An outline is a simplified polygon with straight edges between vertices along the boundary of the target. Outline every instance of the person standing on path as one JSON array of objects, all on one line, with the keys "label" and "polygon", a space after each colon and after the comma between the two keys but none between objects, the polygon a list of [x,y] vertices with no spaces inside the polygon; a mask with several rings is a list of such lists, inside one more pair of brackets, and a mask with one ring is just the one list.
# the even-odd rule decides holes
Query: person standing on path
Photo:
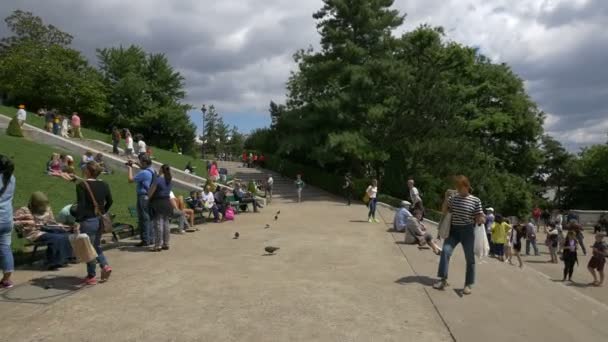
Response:
[{"label": "person standing on path", "polygon": [[61,128],[60,133],[61,133],[61,137],[65,138],[69,138],[69,121],[67,117],[68,116],[62,116],[61,124]]},{"label": "person standing on path", "polygon": [[301,202],[302,191],[305,186],[305,184],[303,180],[302,181],[301,176],[302,175],[298,174],[295,182],[294,183],[296,187],[298,202],[298,203],[302,203]]},{"label": "person standing on path", "polygon": [[112,129],[112,134],[111,134],[113,149],[112,153],[118,155],[119,153],[119,151],[118,146],[120,142],[121,136],[119,129],[115,126]]},{"label": "person standing on path", "polygon": [[488,207],[487,209],[486,207],[486,216],[485,225],[487,237],[489,244],[490,249],[489,254],[490,257],[493,257],[495,248],[492,242],[492,226],[495,220],[494,210],[492,207]]},{"label": "person standing on path", "polygon": [[572,220],[567,223],[566,229],[569,231],[574,231],[577,241],[582,251],[585,256],[587,255],[586,246],[585,248],[584,241],[583,228],[577,221],[573,220]]},{"label": "person standing on path", "polygon": [[[492,243],[494,247],[494,254],[500,261],[505,262],[505,245],[507,244],[507,240],[508,232],[511,228],[502,215],[497,215],[494,222],[492,226],[492,230],[491,234],[492,238]],[[506,256],[509,258],[511,256]]]},{"label": "person standing on path", "polygon": [[25,110],[25,105],[22,104],[18,106],[18,110],[16,114],[16,118],[18,123],[20,127],[24,127],[23,126],[26,121],[27,116],[27,112]]},{"label": "person standing on path", "polygon": [[508,260],[509,264],[513,265],[512,260],[513,255],[518,259],[519,267],[523,269],[523,263],[520,255],[522,247],[522,243],[521,241],[525,234],[524,227],[519,223],[515,225],[510,231],[508,239],[513,251]]},{"label": "person standing on path", "polygon": [[537,232],[539,232],[540,225],[542,212],[540,208],[537,206],[536,205],[532,212],[532,214],[533,222],[537,229]]},{"label": "person standing on path", "polygon": [[348,207],[349,206],[351,205],[353,189],[353,183],[351,179],[350,173],[347,173],[344,177],[344,184],[342,188],[343,188],[347,202]]},{"label": "person standing on path", "polygon": [[271,174],[269,174],[267,180],[266,179],[265,194],[266,198],[268,199],[268,203],[272,202],[273,188],[274,182],[273,178]]},{"label": "person standing on path", "polygon": [[87,275],[83,282],[84,285],[93,285],[97,284],[95,268],[98,262],[101,269],[101,282],[105,282],[109,279],[112,269],[108,263],[101,247],[101,237],[103,233],[100,226],[100,215],[107,213],[112,205],[113,201],[109,185],[102,180],[97,179],[103,169],[94,161],[91,161],[86,164],[84,171],[84,180],[79,181],[76,185],[77,200],[76,213],[76,221],[80,223],[80,232],[87,234],[98,255],[96,260],[86,263]]},{"label": "person standing on path", "polygon": [[13,283],[11,277],[14,270],[14,260],[11,248],[13,224],[13,200],[15,189],[16,180],[13,174],[14,170],[14,165],[11,159],[4,155],[0,155],[0,267],[2,268],[3,274],[0,284],[0,288],[9,288],[13,287]]},{"label": "person standing on path", "polygon": [[463,294],[467,295],[471,294],[475,279],[475,266],[474,243],[475,239],[474,228],[475,224],[483,224],[485,220],[480,199],[470,194],[472,190],[468,177],[461,175],[455,177],[456,190],[447,190],[445,196],[442,208],[444,215],[448,213],[448,211],[452,213],[452,217],[450,230],[448,238],[445,239],[439,262],[438,276],[441,280],[432,286],[436,289],[442,290],[449,286],[447,279],[448,279],[449,262],[454,249],[459,243],[462,243],[466,261],[466,273]]},{"label": "person standing on path", "polygon": [[128,174],[128,181],[131,183],[136,182],[138,225],[140,233],[141,242],[137,245],[140,247],[148,247],[153,241],[153,233],[151,229],[151,223],[148,192],[156,177],[155,171],[152,168],[152,163],[150,159],[147,155],[142,155],[139,160],[139,165],[141,169],[134,178],[133,173],[133,162],[127,162]]},{"label": "person standing on path", "polygon": [[380,222],[375,218],[377,202],[378,186],[378,181],[374,178],[371,183],[366,190],[366,193],[369,198],[369,202],[368,204],[369,208],[368,217],[368,222],[370,223],[374,222],[376,223]]},{"label": "person standing on path", "polygon": [[[603,240],[603,236],[600,232],[595,235],[595,242],[592,247],[593,251],[593,255],[588,264],[588,269],[593,277],[594,281],[589,285],[600,287],[603,285],[604,279],[604,273],[605,259],[607,255],[608,247]],[[595,270],[597,270],[601,279],[598,281]]]},{"label": "person standing on path", "polygon": [[530,246],[531,244],[534,251],[535,256],[540,256],[537,245],[537,239],[536,235],[538,231],[537,226],[536,228],[530,219],[528,219],[526,224],[525,225],[526,247],[526,255],[530,255]]},{"label": "person standing on path", "polygon": [[563,247],[563,255],[562,255],[564,263],[563,277],[562,281],[572,281],[572,277],[574,269],[574,264],[578,263],[577,252],[577,243],[575,231],[569,230],[564,240]]},{"label": "person standing on path", "polygon": [[170,230],[169,223],[169,218],[173,216],[173,207],[170,196],[172,189],[172,177],[170,167],[167,163],[161,166],[160,175],[152,185],[149,191],[150,205],[155,236],[154,247],[150,250],[158,252],[169,249]]},{"label": "person standing on path", "polygon": [[73,111],[71,119],[72,130],[72,134],[73,138],[76,138],[83,139],[83,137],[81,131],[81,120],[77,113]]},{"label": "person standing on path", "polygon": [[417,208],[423,208],[422,205],[422,200],[419,191],[414,185],[415,184],[414,179],[409,179],[407,183],[409,190],[410,197],[411,201],[411,207],[412,209]]}]

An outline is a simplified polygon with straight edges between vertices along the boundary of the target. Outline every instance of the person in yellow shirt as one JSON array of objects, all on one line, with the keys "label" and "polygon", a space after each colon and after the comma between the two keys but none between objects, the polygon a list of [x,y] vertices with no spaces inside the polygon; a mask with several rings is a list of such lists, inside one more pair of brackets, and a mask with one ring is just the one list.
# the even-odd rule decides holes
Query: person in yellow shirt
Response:
[{"label": "person in yellow shirt", "polygon": [[504,248],[507,241],[507,232],[510,228],[510,225],[505,221],[501,215],[496,215],[495,221],[492,225],[492,231],[491,235],[494,246],[494,254],[500,261],[504,261]]}]

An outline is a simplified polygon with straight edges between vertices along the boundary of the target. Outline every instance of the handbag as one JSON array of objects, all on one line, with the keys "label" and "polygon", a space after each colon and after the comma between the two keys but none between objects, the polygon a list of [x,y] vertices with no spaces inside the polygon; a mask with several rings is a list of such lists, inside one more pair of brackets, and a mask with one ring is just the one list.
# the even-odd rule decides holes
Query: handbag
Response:
[{"label": "handbag", "polygon": [[69,234],[69,241],[71,245],[75,256],[78,262],[83,263],[81,262],[87,263],[92,261],[96,259],[98,255],[91,243],[88,234]]},{"label": "handbag", "polygon": [[484,225],[476,225],[474,229],[475,229],[474,253],[477,257],[481,258],[488,255],[489,249],[489,244],[487,238],[487,234],[486,234]]},{"label": "handbag", "polygon": [[440,238],[445,239],[449,237],[450,229],[451,229],[452,213],[448,211],[441,219],[438,225],[438,234]]},{"label": "handbag", "polygon": [[367,204],[370,202],[370,197],[368,193],[366,191],[365,194],[362,200],[363,200],[364,203]]},{"label": "handbag", "polygon": [[113,229],[112,219],[109,213],[104,213],[98,204],[92,191],[89,185],[86,180],[81,181],[84,185],[93,203],[95,212],[99,219],[99,223],[100,229],[103,233],[112,233]]}]

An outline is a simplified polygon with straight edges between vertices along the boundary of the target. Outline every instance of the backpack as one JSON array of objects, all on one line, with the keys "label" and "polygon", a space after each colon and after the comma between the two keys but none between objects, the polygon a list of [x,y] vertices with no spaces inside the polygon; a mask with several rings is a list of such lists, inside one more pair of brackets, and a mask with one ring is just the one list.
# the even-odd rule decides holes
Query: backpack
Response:
[{"label": "backpack", "polygon": [[234,209],[230,206],[227,208],[226,209],[224,218],[227,220],[231,221],[234,220],[235,216],[235,214]]}]

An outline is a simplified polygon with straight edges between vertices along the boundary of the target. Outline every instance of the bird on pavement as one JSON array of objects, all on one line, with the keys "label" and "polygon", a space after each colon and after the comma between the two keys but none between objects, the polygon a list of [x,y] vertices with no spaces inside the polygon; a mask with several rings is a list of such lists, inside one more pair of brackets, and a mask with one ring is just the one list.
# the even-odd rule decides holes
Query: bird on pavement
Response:
[{"label": "bird on pavement", "polygon": [[265,229],[271,228],[270,227],[270,225],[268,224],[266,224]]},{"label": "bird on pavement", "polygon": [[281,210],[277,211],[276,215],[278,215],[282,212],[280,211]]},{"label": "bird on pavement", "polygon": [[234,237],[234,239],[238,239],[240,235],[239,232],[235,232]]},{"label": "bird on pavement", "polygon": [[278,215],[275,215],[274,220],[277,221],[278,219]]},{"label": "bird on pavement", "polygon": [[273,253],[281,248],[277,247],[267,246],[266,248],[265,246],[265,251],[270,254],[275,254]]}]

